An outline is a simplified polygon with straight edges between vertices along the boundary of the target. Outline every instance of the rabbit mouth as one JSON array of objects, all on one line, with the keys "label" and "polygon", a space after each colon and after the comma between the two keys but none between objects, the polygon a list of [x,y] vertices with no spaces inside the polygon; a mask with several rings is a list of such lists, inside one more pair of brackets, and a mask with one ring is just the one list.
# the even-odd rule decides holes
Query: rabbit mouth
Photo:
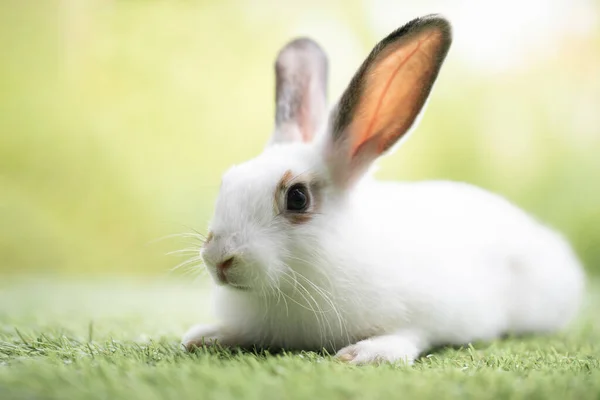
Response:
[{"label": "rabbit mouth", "polygon": [[243,285],[233,282],[224,275],[220,275],[216,280],[219,285],[227,287],[238,290],[247,291],[251,290],[251,286]]},{"label": "rabbit mouth", "polygon": [[248,286],[240,285],[233,283],[229,282],[225,284],[227,286],[237,290],[244,291],[250,291],[252,287]]},{"label": "rabbit mouth", "polygon": [[233,289],[245,291],[249,291],[251,288],[250,286],[242,285],[232,281],[227,275],[221,272],[222,273],[217,273],[217,280],[216,278],[217,283],[223,286],[225,286]]}]

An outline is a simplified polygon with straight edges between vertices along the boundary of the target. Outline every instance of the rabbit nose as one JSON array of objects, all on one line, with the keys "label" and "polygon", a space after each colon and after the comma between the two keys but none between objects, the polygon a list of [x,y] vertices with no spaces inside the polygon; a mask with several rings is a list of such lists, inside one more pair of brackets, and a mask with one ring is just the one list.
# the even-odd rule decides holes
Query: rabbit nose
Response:
[{"label": "rabbit nose", "polygon": [[225,271],[231,267],[234,262],[234,257],[229,257],[216,264],[217,274],[219,278],[222,282],[226,282],[227,280],[225,273]]},{"label": "rabbit nose", "polygon": [[234,257],[230,257],[218,263],[217,264],[217,268],[220,270],[225,270],[229,268],[233,263],[234,259]]}]

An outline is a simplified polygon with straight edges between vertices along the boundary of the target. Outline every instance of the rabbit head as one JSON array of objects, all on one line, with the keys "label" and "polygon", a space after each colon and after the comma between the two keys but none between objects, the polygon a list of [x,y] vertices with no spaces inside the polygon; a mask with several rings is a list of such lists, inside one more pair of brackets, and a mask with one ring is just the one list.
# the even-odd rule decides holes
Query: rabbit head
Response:
[{"label": "rabbit head", "polygon": [[332,227],[333,215],[350,215],[345,200],[355,193],[374,161],[405,137],[419,117],[438,74],[451,42],[450,24],[439,16],[429,16],[410,21],[377,44],[363,63],[330,113],[326,101],[327,59],[321,48],[310,39],[296,39],[280,50],[275,66],[276,78],[276,112],[274,132],[262,154],[252,160],[232,167],[224,174],[207,240],[200,253],[214,280],[233,289],[261,292],[274,287],[281,289],[294,285],[292,277],[298,265],[324,251],[319,245],[320,237]]}]

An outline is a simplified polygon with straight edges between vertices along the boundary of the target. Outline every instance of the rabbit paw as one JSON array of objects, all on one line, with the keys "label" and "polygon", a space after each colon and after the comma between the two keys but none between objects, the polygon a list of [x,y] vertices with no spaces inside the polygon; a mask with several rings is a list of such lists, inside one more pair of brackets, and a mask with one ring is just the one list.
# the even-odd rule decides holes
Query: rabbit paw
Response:
[{"label": "rabbit paw", "polygon": [[219,334],[220,330],[218,326],[214,325],[208,325],[200,324],[194,326],[188,330],[182,339],[182,343],[187,351],[192,351],[195,347],[210,346],[215,344],[220,341],[220,336]]},{"label": "rabbit paw", "polygon": [[338,360],[352,364],[358,365],[405,362],[408,365],[412,365],[415,359],[419,355],[420,351],[414,340],[398,335],[390,335],[371,338],[346,347],[340,350],[335,356]]}]

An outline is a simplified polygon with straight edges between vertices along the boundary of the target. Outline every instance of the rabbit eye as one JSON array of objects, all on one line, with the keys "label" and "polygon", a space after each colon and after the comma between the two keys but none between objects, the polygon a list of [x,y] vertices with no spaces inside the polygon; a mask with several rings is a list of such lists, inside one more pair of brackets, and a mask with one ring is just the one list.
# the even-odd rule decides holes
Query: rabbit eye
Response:
[{"label": "rabbit eye", "polygon": [[286,198],[286,207],[287,211],[298,212],[302,212],[306,211],[309,205],[309,197],[308,188],[303,184],[295,184],[288,190]]}]

